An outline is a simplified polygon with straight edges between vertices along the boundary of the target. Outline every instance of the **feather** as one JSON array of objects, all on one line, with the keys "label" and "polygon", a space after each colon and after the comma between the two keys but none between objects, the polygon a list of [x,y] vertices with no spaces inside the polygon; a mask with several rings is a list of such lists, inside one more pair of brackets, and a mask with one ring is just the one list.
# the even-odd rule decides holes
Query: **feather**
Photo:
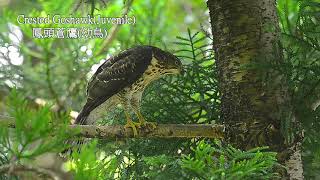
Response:
[{"label": "feather", "polygon": [[92,77],[88,84],[87,93],[88,98],[86,103],[81,111],[79,115],[76,119],[75,124],[87,124],[86,120],[90,113],[97,107],[114,95],[118,93],[126,87],[131,85],[140,78],[149,65],[152,58],[152,48],[148,46],[139,46],[127,50],[114,57],[108,59],[98,68],[96,72]]}]

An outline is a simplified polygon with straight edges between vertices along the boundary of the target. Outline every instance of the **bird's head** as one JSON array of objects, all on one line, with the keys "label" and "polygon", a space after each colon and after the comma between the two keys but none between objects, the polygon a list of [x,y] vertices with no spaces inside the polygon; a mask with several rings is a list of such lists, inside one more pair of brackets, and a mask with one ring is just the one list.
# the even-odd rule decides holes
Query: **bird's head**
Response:
[{"label": "bird's head", "polygon": [[164,68],[164,74],[181,74],[184,72],[182,63],[181,62],[179,58],[169,52],[161,50],[161,49],[154,47],[153,52],[154,57],[158,60],[159,64]]}]

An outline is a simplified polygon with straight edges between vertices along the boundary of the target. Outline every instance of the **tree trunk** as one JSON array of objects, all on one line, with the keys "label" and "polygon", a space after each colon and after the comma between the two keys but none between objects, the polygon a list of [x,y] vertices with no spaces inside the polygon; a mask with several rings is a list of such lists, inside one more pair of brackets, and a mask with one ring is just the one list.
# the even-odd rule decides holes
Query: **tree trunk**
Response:
[{"label": "tree trunk", "polygon": [[[299,168],[299,174],[289,174],[294,171],[287,171],[291,178],[303,179],[302,170],[301,154],[297,145],[295,134],[289,129],[297,129],[294,125],[298,126],[291,112],[290,105],[290,101],[284,81],[284,79],[275,67],[282,62],[282,54],[279,42],[279,32],[278,19],[276,11],[275,1],[271,0],[235,0],[231,1],[213,0],[208,0],[207,4],[210,12],[210,16],[214,41],[215,58],[217,64],[220,90],[222,97],[221,117],[226,126],[226,133],[227,141],[239,148],[243,149],[247,149],[258,146],[263,146],[268,145],[273,150],[279,152],[285,152],[288,147],[295,145],[292,149],[293,155],[298,155],[290,167],[294,169]],[[289,158],[280,158],[282,162]],[[288,124],[292,126],[286,127],[282,124]],[[287,131],[280,131],[285,128]]]}]

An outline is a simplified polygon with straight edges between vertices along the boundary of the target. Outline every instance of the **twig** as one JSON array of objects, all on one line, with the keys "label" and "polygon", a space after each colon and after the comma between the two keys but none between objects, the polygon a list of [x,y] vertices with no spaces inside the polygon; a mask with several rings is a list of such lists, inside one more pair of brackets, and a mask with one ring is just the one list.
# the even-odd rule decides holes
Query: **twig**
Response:
[{"label": "twig", "polygon": [[16,163],[17,157],[15,156],[13,156],[10,161],[9,167],[10,166],[7,173],[10,175],[13,173],[14,169],[14,164]]},{"label": "twig", "polygon": [[100,2],[102,2],[105,7],[107,6],[105,1],[104,0],[100,0]]},{"label": "twig", "polygon": [[[69,125],[70,132],[75,129],[79,129],[79,133],[74,136],[77,136],[91,138],[107,139],[130,138],[194,138],[198,137],[213,138],[223,138],[224,130],[225,129],[223,125],[219,125],[213,124],[212,125],[206,124],[158,124],[155,129],[151,129],[150,127],[146,127],[138,128],[138,135],[135,137],[131,128],[126,128],[121,125],[109,125],[105,126],[93,125]],[[9,127],[14,128],[15,126],[13,121],[9,119],[0,120],[0,125]]]},{"label": "twig", "polygon": [[82,3],[83,0],[79,0],[79,1],[76,5],[73,11],[74,14],[79,8]]},{"label": "twig", "polygon": [[[115,24],[110,30],[110,32],[108,36],[102,43],[101,47],[95,55],[95,56],[99,56],[100,55],[104,52],[106,52],[112,42],[117,34],[119,30],[120,24]],[[133,2],[133,0],[129,0],[127,5],[126,6],[122,15],[122,17],[123,17],[128,14],[128,13]]]},{"label": "twig", "polygon": [[34,167],[30,165],[12,164],[8,164],[0,166],[0,174],[3,173],[8,173],[9,170],[12,170],[12,173],[16,174],[18,172],[24,172],[28,171],[43,175],[45,175],[49,177],[54,180],[60,180],[59,176],[54,173],[54,172],[47,169],[42,168],[38,167]]},{"label": "twig", "polygon": [[51,63],[49,55],[49,53],[46,49],[45,51],[46,56],[45,54],[46,65],[45,70],[46,68],[46,79],[49,91],[51,95],[55,100],[58,107],[58,110],[60,110],[64,108],[62,103],[61,102],[57,93],[53,87],[51,75],[51,66],[50,68]]},{"label": "twig", "polygon": [[24,52],[30,56],[35,58],[43,60],[45,57],[40,53],[32,50],[25,45],[21,46],[21,48],[23,51]]},{"label": "twig", "polygon": [[15,128],[14,118],[12,117],[11,117],[4,115],[0,115],[0,126],[6,126],[11,128]]}]

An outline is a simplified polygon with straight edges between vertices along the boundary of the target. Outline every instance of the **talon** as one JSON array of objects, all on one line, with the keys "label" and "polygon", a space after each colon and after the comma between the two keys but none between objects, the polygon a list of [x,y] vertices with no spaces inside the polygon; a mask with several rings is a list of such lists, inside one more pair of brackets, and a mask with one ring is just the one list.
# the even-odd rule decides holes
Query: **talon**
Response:
[{"label": "talon", "polygon": [[126,122],[128,123],[123,127],[128,128],[132,128],[134,137],[136,137],[138,134],[137,127],[140,128],[140,124],[138,123],[136,123],[131,120]]},{"label": "talon", "polygon": [[156,123],[153,122],[149,122],[145,120],[145,119],[140,112],[141,111],[136,111],[137,117],[138,115],[139,122],[142,126],[149,127],[151,126],[151,128],[153,131],[156,127]]},{"label": "talon", "polygon": [[141,127],[141,123],[139,123],[133,122],[128,113],[125,111],[125,113],[127,121],[126,125],[123,127],[128,128],[132,128],[134,137],[138,136],[138,133],[137,128],[140,128]]},{"label": "talon", "polygon": [[144,121],[143,125],[142,123],[143,126],[150,127],[150,125],[152,130],[156,129],[157,125],[156,123],[152,122]]}]

